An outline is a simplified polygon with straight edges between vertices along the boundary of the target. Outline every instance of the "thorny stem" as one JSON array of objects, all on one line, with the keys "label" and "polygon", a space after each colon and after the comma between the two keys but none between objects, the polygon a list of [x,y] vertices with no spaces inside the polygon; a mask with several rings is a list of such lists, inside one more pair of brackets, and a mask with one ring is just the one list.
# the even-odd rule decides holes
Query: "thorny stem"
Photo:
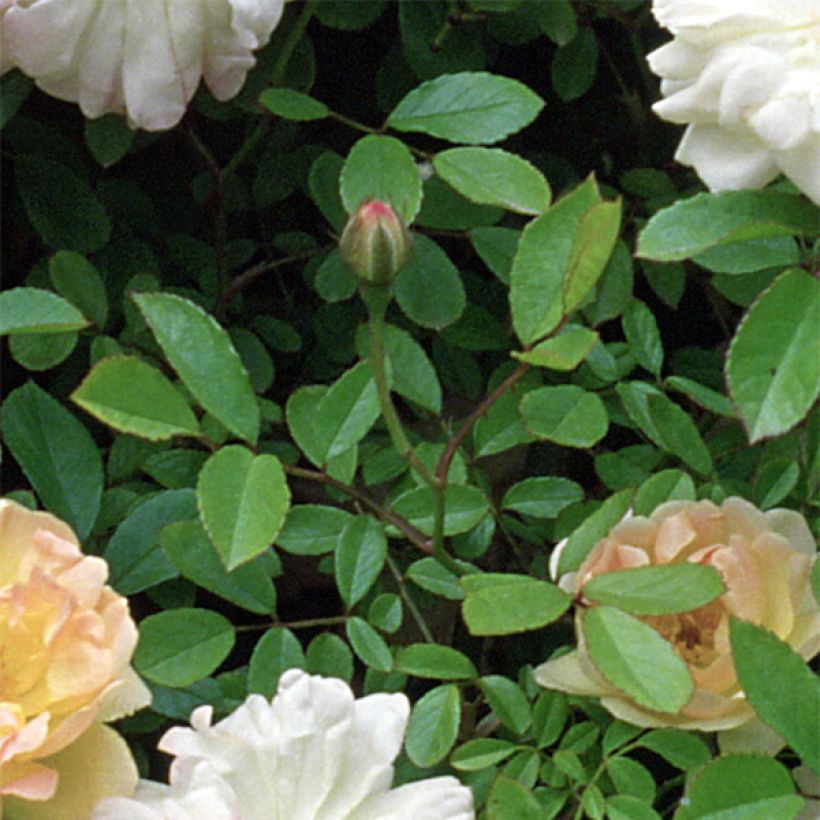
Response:
[{"label": "thorny stem", "polygon": [[457,451],[479,418],[484,415],[501,396],[513,387],[529,368],[529,364],[525,362],[520,362],[517,368],[492,391],[471,413],[454,436],[449,440],[441,456],[436,469],[436,480],[440,486],[446,486],[447,478],[451,463]]},{"label": "thorny stem", "polygon": [[320,626],[329,626],[338,625],[346,623],[350,616],[346,615],[336,616],[322,617],[288,622],[272,621],[268,623],[260,624],[241,625],[236,627],[236,632],[243,632],[267,629],[272,627],[289,628],[287,629],[310,628]]},{"label": "thorny stem", "polygon": [[406,539],[421,551],[428,555],[432,555],[432,548],[429,540],[424,534],[403,518],[386,509],[374,499],[357,487],[339,481],[326,473],[288,465],[284,465],[285,472],[296,477],[328,485],[348,495],[373,513],[384,522],[392,525],[403,534]]},{"label": "thorny stem", "polygon": [[223,306],[227,306],[236,294],[243,290],[264,274],[276,269],[292,263],[308,259],[326,250],[326,247],[320,247],[301,253],[292,255],[275,260],[262,262],[248,269],[233,279],[230,285],[222,294],[220,301]]},{"label": "thorny stem", "polygon": [[[224,206],[224,194],[227,181],[253,152],[264,137],[272,121],[272,117],[266,115],[261,117],[256,126],[236,152],[221,170],[219,168],[207,148],[192,134],[193,141],[205,158],[214,177],[215,185],[214,199],[216,208],[215,223],[215,240],[220,292],[224,294],[228,287],[227,236],[228,238],[227,216]],[[314,12],[316,0],[307,0],[299,17],[289,31],[275,62],[270,79],[272,86],[281,84],[285,69]],[[222,297],[217,313],[221,313],[229,300]]]},{"label": "thorny stem", "polygon": [[405,603],[423,636],[428,643],[434,643],[435,639],[421,612],[407,589],[405,580],[389,553],[386,555],[386,563],[397,583],[400,596]]},{"label": "thorny stem", "polygon": [[370,354],[369,359],[373,372],[383,418],[392,442],[396,450],[421,477],[431,489],[434,503],[434,519],[432,535],[432,554],[445,568],[458,575],[463,573],[461,566],[448,554],[444,545],[445,494],[446,484],[438,481],[436,477],[418,457],[409,441],[393,404],[385,373],[384,317],[386,302],[376,303],[376,300],[366,299],[370,314]]}]

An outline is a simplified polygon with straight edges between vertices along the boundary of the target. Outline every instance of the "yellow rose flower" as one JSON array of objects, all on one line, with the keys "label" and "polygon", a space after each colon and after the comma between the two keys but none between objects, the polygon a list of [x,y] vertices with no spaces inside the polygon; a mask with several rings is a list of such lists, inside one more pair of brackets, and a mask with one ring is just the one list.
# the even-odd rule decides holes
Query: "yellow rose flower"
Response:
[{"label": "yellow rose flower", "polygon": [[583,601],[583,586],[594,576],[630,568],[686,562],[708,565],[720,572],[726,591],[718,598],[690,612],[659,616],[645,616],[641,619],[655,628],[673,647],[689,668],[695,687],[691,698],[677,714],[665,714],[642,707],[607,681],[596,668],[585,647],[582,629],[585,607],[578,607],[576,620],[579,648],[536,669],[535,678],[541,685],[574,694],[600,697],[602,705],[618,718],[643,727],[672,726],[688,730],[721,731],[721,747],[726,751],[742,749],[768,751],[783,742],[756,719],[737,682],[729,639],[729,620],[731,615],[766,628],[808,660],[820,651],[820,608],[812,593],[809,578],[818,549],[804,518],[795,512],[781,509],[762,512],[741,498],[729,498],[719,507],[709,501],[691,502],[675,501],[660,505],[649,517],[626,517],[592,550],[577,572],[562,576],[558,585]]},{"label": "yellow rose flower", "polygon": [[82,555],[76,536],[67,525],[47,513],[30,511],[15,502],[0,499],[0,816],[7,818],[53,818],[61,820],[86,820],[98,798],[111,794],[126,794],[134,790],[138,774],[125,742],[102,722],[125,716],[150,702],[150,693],[128,665],[138,637],[126,600],[105,584],[108,572],[104,559]]}]

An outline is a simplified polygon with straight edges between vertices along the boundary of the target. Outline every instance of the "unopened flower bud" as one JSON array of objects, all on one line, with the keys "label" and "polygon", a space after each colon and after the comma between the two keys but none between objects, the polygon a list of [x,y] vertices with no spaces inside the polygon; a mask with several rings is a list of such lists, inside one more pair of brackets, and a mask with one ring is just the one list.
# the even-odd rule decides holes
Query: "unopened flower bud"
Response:
[{"label": "unopened flower bud", "polygon": [[362,281],[372,285],[383,285],[390,282],[409,257],[411,246],[411,236],[406,226],[389,204],[379,200],[365,200],[350,217],[340,240],[340,249],[343,259]]}]

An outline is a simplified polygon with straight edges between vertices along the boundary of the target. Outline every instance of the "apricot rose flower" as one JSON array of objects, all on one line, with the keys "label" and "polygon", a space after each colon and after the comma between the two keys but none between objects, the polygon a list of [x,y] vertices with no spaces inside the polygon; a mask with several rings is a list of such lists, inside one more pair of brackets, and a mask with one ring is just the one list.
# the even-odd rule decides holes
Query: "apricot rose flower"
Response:
[{"label": "apricot rose flower", "polygon": [[575,694],[601,697],[602,704],[617,718],[643,727],[665,726],[708,731],[723,730],[719,740],[726,751],[742,748],[766,751],[778,740],[758,722],[738,685],[729,642],[729,619],[731,615],[767,628],[808,661],[820,650],[820,608],[811,591],[810,574],[818,549],[804,518],[793,510],[775,509],[764,513],[742,498],[727,498],[720,507],[711,502],[670,501],[659,506],[650,517],[627,517],[595,546],[577,572],[568,573],[559,580],[559,586],[583,598],[584,584],[596,575],[637,567],[684,562],[707,564],[720,572],[726,591],[719,598],[693,611],[671,615],[642,617],[670,643],[689,668],[695,685],[691,699],[677,714],[661,714],[638,705],[629,696],[612,686],[595,667],[583,643],[583,606],[578,608],[576,619],[579,649],[536,668],[535,677],[541,685]]},{"label": "apricot rose flower", "polygon": [[73,530],[50,514],[31,511],[14,502],[0,499],[0,815],[10,818],[52,818],[56,820],[85,820],[100,796],[133,792],[138,776],[124,740],[102,722],[117,719],[147,704],[151,695],[128,665],[138,637],[126,600],[106,585],[107,565],[101,558],[82,555]]},{"label": "apricot rose flower", "polygon": [[148,781],[141,782],[134,799],[111,798],[100,803],[92,820],[199,820],[205,816],[210,820],[473,820],[472,792],[451,775],[420,780],[391,789],[393,761],[400,751],[409,712],[409,702],[403,694],[373,694],[357,700],[343,680],[309,675],[293,668],[281,676],[277,694],[272,701],[253,694],[229,716],[212,726],[212,707],[202,705],[191,714],[192,728],[172,727],[159,742],[160,749],[176,756],[170,768],[170,786]]},{"label": "apricot rose flower", "polygon": [[266,44],[282,15],[285,0],[71,0],[0,0],[0,71],[16,65],[45,92],[60,99],[78,103],[85,117],[95,118],[109,112],[124,113],[132,126],[151,131],[171,128],[181,119],[202,78],[217,100],[227,100],[237,94],[255,60],[252,52]]}]

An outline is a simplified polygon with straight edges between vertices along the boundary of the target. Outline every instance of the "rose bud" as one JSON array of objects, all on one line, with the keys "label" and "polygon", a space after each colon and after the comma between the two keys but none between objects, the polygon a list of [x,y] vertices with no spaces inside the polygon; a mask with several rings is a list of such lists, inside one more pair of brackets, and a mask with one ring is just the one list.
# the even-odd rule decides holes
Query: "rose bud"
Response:
[{"label": "rose bud", "polygon": [[350,217],[340,239],[340,251],[345,262],[364,283],[371,285],[384,285],[390,282],[409,257],[412,239],[406,225],[397,215],[390,205],[380,200],[369,199],[364,201]]}]

